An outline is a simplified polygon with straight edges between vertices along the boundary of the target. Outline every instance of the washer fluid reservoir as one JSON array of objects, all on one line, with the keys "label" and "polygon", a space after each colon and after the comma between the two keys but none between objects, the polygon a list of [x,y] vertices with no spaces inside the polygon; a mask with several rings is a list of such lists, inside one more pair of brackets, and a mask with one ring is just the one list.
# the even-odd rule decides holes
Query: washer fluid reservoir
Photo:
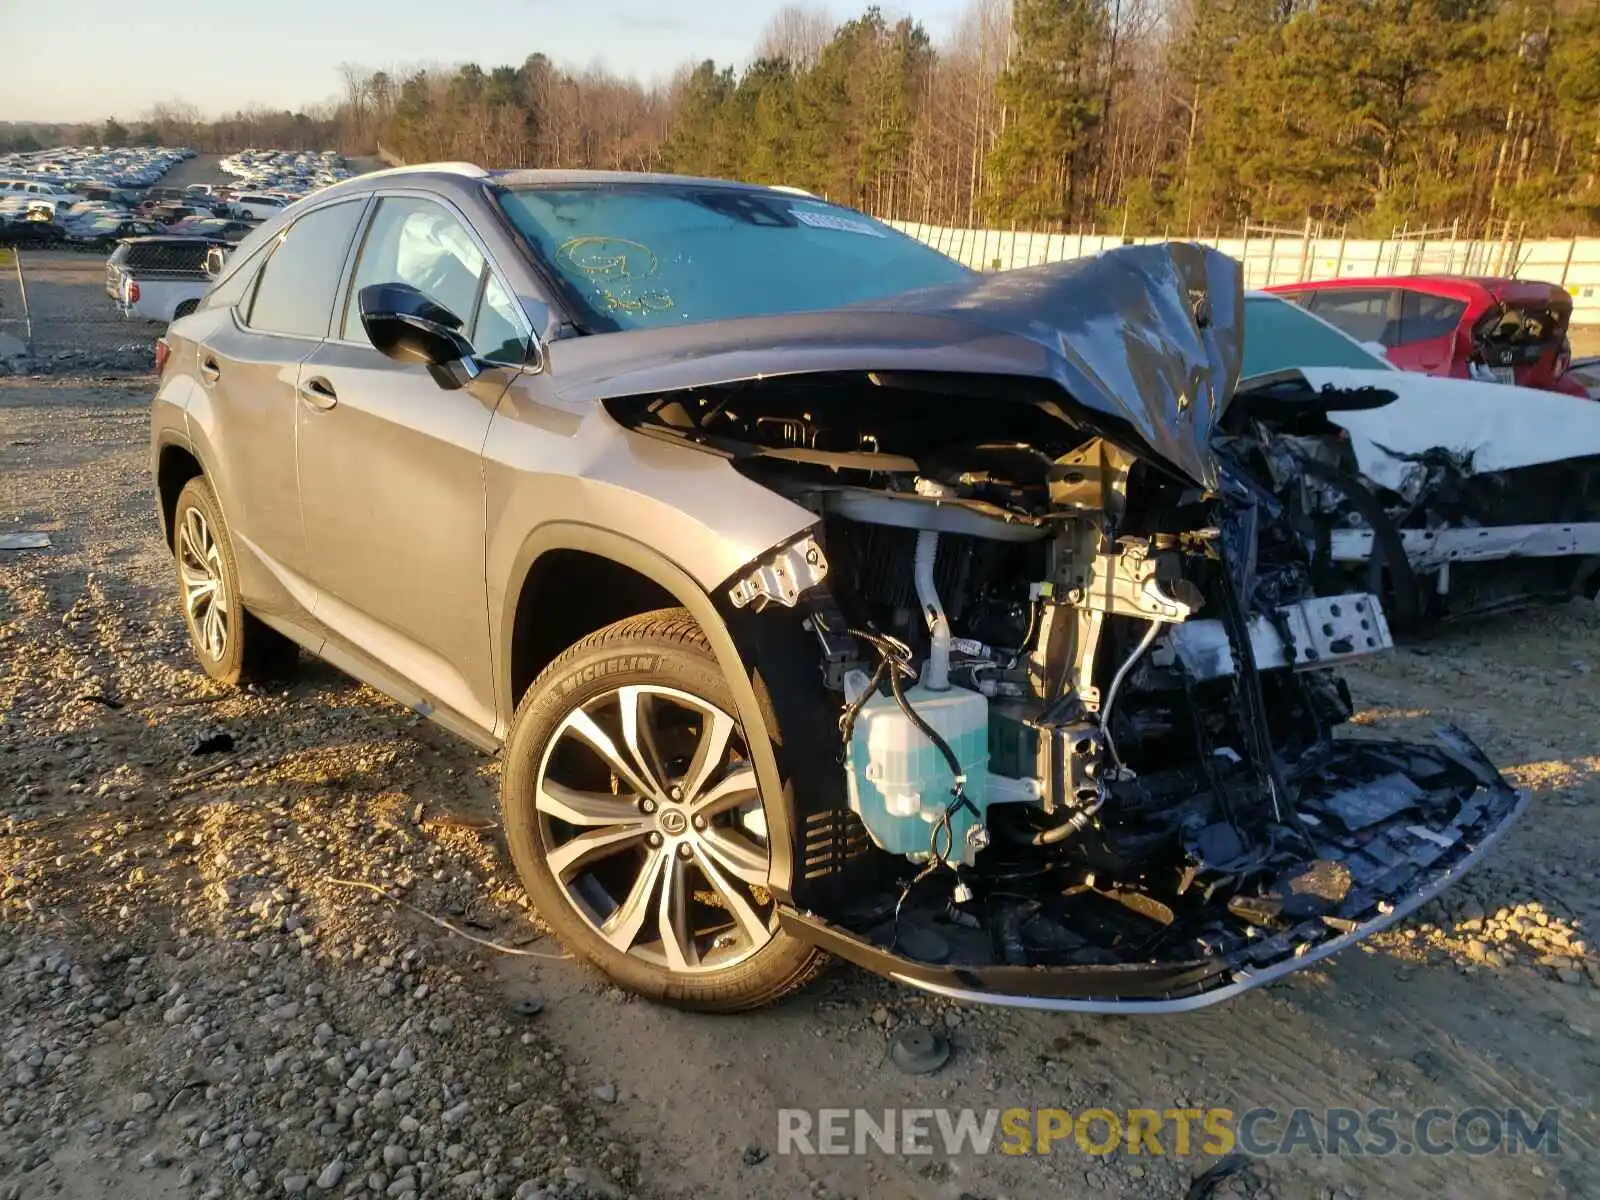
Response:
[{"label": "washer fluid reservoir", "polygon": [[[865,702],[856,719],[847,756],[848,800],[879,847],[923,862],[935,851],[952,863],[972,863],[974,854],[988,842],[984,819],[988,796],[988,699],[978,692],[955,686],[936,692],[919,683],[903,693],[922,720],[945,738],[965,774],[964,793],[977,815],[963,806],[951,815],[949,840],[941,828],[936,846],[932,839],[943,814],[953,802],[954,776],[940,750],[913,724],[892,695],[876,693]],[[846,696],[853,702],[869,684],[865,674],[854,670],[846,679]]]}]

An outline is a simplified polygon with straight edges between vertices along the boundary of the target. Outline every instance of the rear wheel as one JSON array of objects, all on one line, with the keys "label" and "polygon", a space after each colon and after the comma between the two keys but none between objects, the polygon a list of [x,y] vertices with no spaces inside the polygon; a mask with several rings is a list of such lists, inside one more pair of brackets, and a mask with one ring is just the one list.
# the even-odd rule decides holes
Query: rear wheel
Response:
[{"label": "rear wheel", "polygon": [[173,319],[176,320],[190,315],[196,310],[198,303],[198,299],[188,299],[181,302],[176,306]]},{"label": "rear wheel", "polygon": [[246,612],[240,600],[236,561],[221,511],[209,483],[202,476],[190,480],[179,494],[173,521],[173,544],[185,624],[200,664],[210,677],[231,685],[280,678],[292,670],[298,654],[294,643]]},{"label": "rear wheel", "polygon": [[825,961],[820,952],[779,929],[769,883],[771,864],[766,805],[723,675],[698,626],[683,610],[662,610],[621,621],[576,644],[542,673],[520,705],[507,745],[502,801],[508,840],[522,880],[540,914],[568,947],[629,991],[685,1008],[729,1012],[761,1006],[804,984]]}]

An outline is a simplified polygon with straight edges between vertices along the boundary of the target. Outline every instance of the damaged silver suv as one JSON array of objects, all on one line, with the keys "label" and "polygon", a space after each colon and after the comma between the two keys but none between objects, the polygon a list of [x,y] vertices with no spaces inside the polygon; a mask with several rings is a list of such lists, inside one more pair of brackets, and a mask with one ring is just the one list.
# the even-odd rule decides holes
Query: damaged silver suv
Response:
[{"label": "damaged silver suv", "polygon": [[303,647],[504,756],[503,811],[508,846],[536,909],[572,950],[625,988],[682,1007],[728,1011],[765,1004],[805,982],[831,952],[916,987],[976,1001],[1078,1010],[1158,1011],[1206,1005],[1321,958],[1398,919],[1451,881],[1506,830],[1522,802],[1477,749],[1451,730],[1429,744],[1335,737],[1352,706],[1336,666],[1391,643],[1381,604],[1371,594],[1316,594],[1308,536],[1249,464],[1252,423],[1218,433],[1239,373],[1242,297],[1238,265],[1199,246],[1165,245],[1000,275],[977,275],[873,220],[797,192],[691,179],[435,167],[377,173],[336,185],[293,206],[238,247],[195,313],[170,327],[153,415],[153,464],[187,624],[203,668],[224,682],[283,673]]}]

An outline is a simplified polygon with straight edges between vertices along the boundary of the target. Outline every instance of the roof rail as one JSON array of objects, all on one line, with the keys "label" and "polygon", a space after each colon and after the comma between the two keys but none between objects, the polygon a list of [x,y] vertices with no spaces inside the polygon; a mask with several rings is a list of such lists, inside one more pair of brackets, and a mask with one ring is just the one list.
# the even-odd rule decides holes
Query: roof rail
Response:
[{"label": "roof rail", "polygon": [[353,177],[366,179],[406,174],[430,172],[457,174],[475,178],[484,178],[488,176],[488,172],[480,166],[465,162],[436,162],[411,164],[397,167],[390,167]]}]

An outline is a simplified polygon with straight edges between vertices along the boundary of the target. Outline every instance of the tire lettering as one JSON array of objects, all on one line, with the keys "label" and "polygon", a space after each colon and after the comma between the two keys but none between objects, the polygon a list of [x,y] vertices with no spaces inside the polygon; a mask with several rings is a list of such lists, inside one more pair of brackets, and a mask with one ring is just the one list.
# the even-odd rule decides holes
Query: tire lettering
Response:
[{"label": "tire lettering", "polygon": [[660,656],[640,654],[625,656],[588,664],[555,684],[555,694],[566,697],[581,687],[609,676],[621,674],[652,674],[659,670],[662,660]]}]

